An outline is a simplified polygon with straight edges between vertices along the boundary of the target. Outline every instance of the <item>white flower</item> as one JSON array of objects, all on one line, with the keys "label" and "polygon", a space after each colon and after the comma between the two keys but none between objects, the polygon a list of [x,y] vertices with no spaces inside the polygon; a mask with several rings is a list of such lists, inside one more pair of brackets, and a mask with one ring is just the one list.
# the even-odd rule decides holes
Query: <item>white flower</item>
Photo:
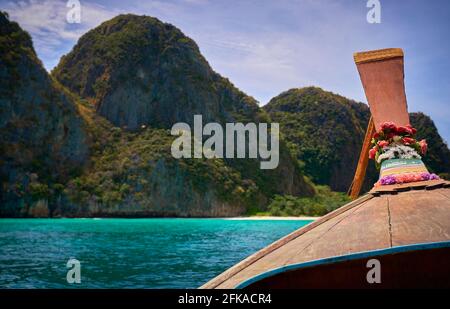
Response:
[{"label": "white flower", "polygon": [[401,144],[395,143],[389,146],[383,147],[383,153],[377,157],[377,162],[380,163],[384,160],[389,159],[393,159],[397,158],[402,159],[421,159],[421,157],[412,147]]}]

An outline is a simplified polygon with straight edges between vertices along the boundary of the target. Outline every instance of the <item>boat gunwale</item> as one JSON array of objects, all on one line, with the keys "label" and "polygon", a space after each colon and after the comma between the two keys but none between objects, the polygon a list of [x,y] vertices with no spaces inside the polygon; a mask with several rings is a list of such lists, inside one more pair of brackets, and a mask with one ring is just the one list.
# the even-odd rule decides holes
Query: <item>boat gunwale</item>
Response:
[{"label": "boat gunwale", "polygon": [[235,286],[234,289],[243,289],[254,283],[266,278],[268,278],[282,273],[300,269],[308,268],[325,265],[336,264],[342,262],[366,258],[378,257],[392,254],[437,249],[450,247],[450,241],[441,241],[439,242],[433,242],[412,244],[390,247],[341,255],[333,256],[325,258],[312,260],[310,261],[285,265],[277,268],[274,268],[249,278]]},{"label": "boat gunwale", "polygon": [[[205,283],[198,289],[209,289],[220,288],[219,286],[226,282],[236,275],[262,258],[313,229],[337,216],[374,198],[379,198],[385,195],[395,195],[415,191],[428,191],[438,189],[450,188],[450,181],[441,179],[437,181],[432,181],[422,182],[419,184],[410,183],[401,185],[386,186],[388,190],[378,191],[372,190],[358,198],[325,215],[317,220],[310,223],[277,240],[269,245],[259,250]],[[423,182],[428,185],[423,186]]]}]

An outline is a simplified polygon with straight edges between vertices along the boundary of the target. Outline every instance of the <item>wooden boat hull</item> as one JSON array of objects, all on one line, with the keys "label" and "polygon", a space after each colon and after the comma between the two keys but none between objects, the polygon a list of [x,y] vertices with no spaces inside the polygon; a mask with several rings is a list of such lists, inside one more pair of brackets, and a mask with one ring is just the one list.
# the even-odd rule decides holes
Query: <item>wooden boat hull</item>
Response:
[{"label": "wooden boat hull", "polygon": [[[395,247],[381,250],[377,250],[307,262],[298,264],[289,265],[260,274],[241,283],[235,288],[246,289],[305,289],[350,288],[354,289],[369,288],[450,288],[450,242],[440,242],[436,243],[422,244]],[[379,260],[379,282],[367,281],[368,273],[374,269],[367,266],[368,261],[373,259]]]},{"label": "wooden boat hull", "polygon": [[[367,194],[328,214],[316,221],[288,235],[255,253],[206,283],[200,288],[262,288],[266,289],[283,288],[387,288],[450,287],[450,182],[438,179],[426,181],[375,187]],[[397,125],[404,126],[409,125],[404,79],[403,50],[394,48],[357,53],[354,56],[371,111],[371,117],[356,175],[353,183],[352,196],[356,197],[359,193],[364,176],[370,142],[374,129],[379,130],[384,122],[393,122]],[[367,262],[376,259],[381,280],[371,283],[367,276],[372,271],[367,268]]]},{"label": "wooden boat hull", "polygon": [[[450,243],[450,181],[435,180],[423,183],[383,186],[307,225],[260,250],[206,283],[200,288],[209,288],[222,289],[251,287],[282,288],[319,288],[334,287],[338,288],[351,287],[426,287],[430,286],[449,287],[450,275],[450,255],[446,247],[435,249],[433,243]],[[369,256],[380,258],[382,275],[382,284],[368,284],[365,278],[369,269],[365,266]],[[276,283],[263,278],[276,275],[273,280],[282,276],[286,279]],[[353,261],[360,256],[360,261]],[[435,258],[429,258],[432,253]],[[314,270],[317,274],[309,273]]]}]

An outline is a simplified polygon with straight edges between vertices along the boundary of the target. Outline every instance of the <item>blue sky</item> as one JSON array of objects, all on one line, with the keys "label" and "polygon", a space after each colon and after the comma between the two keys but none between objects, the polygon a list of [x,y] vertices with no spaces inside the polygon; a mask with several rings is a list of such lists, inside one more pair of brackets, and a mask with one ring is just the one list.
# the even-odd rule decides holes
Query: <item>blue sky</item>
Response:
[{"label": "blue sky", "polygon": [[0,0],[0,8],[7,11],[12,19],[17,21],[32,35],[38,55],[49,70],[57,64],[61,56],[70,51],[80,35],[104,21],[120,13],[131,13],[154,16],[165,22],[172,23],[197,42],[203,54],[215,70],[232,81],[235,85],[264,105],[273,97],[290,88],[314,85],[362,102],[367,102],[352,57],[352,52],[389,47],[402,47],[405,52],[405,76],[409,111],[421,111],[431,116],[445,140],[450,142],[450,0],[381,0],[381,24],[369,24],[366,20],[367,0],[191,0],[120,1],[81,0],[81,24],[68,24],[65,17],[68,10],[65,0],[32,0],[16,1]]}]

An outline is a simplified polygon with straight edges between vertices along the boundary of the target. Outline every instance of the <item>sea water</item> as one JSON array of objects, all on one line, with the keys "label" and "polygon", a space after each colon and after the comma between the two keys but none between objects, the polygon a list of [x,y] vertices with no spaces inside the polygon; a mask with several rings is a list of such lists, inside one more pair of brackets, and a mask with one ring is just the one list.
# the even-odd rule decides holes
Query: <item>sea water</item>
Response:
[{"label": "sea water", "polygon": [[[306,220],[236,220],[214,219],[0,219],[0,288],[196,288],[244,258],[283,236],[310,222]],[[69,270],[67,263],[71,258],[80,261],[81,282],[69,284],[66,277]]]}]

